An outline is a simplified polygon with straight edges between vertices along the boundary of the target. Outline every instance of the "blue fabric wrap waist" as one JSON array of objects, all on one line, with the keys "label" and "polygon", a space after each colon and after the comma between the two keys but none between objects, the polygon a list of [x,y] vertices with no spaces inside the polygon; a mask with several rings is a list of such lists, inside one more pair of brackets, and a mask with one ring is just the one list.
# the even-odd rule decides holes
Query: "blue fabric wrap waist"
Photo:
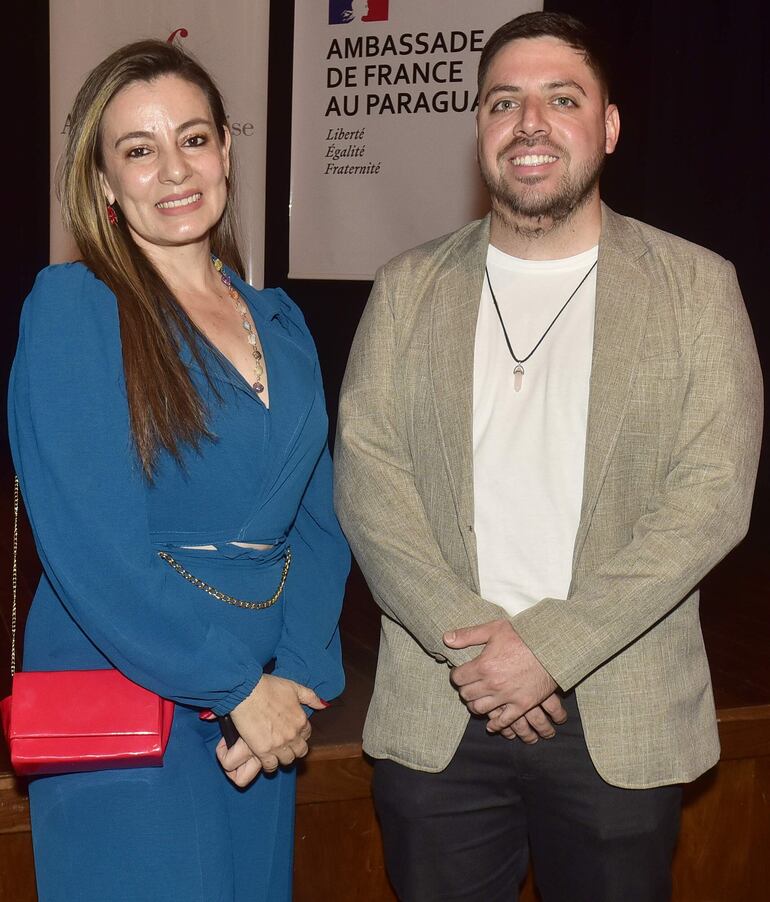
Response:
[{"label": "blue fabric wrap waist", "polygon": [[[165,552],[180,562],[184,560],[204,563],[213,561],[226,562],[231,566],[243,566],[258,570],[271,567],[277,562],[282,564],[288,544],[285,536],[275,540],[253,540],[252,544],[268,544],[273,546],[267,549],[246,548],[227,542],[214,542],[204,543],[199,539],[188,542],[176,539],[172,542],[155,540],[152,545],[156,550]],[[213,545],[215,548],[191,547],[204,544]]]},{"label": "blue fabric wrap waist", "polygon": [[[175,545],[156,546],[158,551],[164,551],[193,576],[209,584],[215,589],[242,600],[259,602],[269,599],[279,586],[288,546],[285,541],[273,548],[261,550],[228,545],[218,546],[216,550],[180,547]],[[185,578],[165,562],[169,569],[170,576],[181,580]],[[227,604],[209,595],[209,599],[218,605]],[[292,582],[291,567],[286,580],[286,587]],[[200,590],[202,595],[207,595],[204,590]]]}]

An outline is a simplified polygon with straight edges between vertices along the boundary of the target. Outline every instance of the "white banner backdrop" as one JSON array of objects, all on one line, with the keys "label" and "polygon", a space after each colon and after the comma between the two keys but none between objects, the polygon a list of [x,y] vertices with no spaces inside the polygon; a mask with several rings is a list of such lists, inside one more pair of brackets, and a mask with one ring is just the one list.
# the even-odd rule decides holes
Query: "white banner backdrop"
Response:
[{"label": "white banner backdrop", "polygon": [[[191,52],[213,76],[223,94],[233,137],[239,187],[239,213],[248,281],[261,288],[264,270],[264,220],[269,0],[146,0],[50,0],[51,160],[52,188],[55,184],[55,170],[65,145],[69,112],[78,89],[89,71],[112,51],[129,42],[150,37],[173,41]],[[51,259],[54,263],[77,258],[78,254],[71,237],[63,230],[56,192],[51,190]]]},{"label": "white banner backdrop", "polygon": [[487,203],[475,162],[474,125],[477,63],[483,44],[496,28],[520,13],[542,8],[542,2],[519,0],[295,0],[295,12],[290,229],[290,276],[297,278],[371,279],[377,267],[399,252],[447,232],[486,212]]}]

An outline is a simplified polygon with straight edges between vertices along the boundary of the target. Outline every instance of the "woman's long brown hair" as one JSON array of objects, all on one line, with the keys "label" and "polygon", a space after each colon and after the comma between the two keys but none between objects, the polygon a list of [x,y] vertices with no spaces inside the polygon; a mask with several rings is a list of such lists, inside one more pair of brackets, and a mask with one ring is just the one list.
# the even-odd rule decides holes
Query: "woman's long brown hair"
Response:
[{"label": "woman's long brown hair", "polygon": [[[114,52],[89,74],[79,92],[71,112],[71,125],[64,157],[60,166],[59,186],[64,224],[71,231],[86,265],[111,289],[117,300],[130,423],[136,451],[146,477],[152,482],[159,451],[165,449],[179,462],[183,446],[197,447],[209,435],[206,408],[180,356],[180,342],[186,342],[204,373],[208,373],[200,352],[201,337],[154,266],[134,242],[122,215],[117,226],[110,225],[99,173],[102,165],[100,127],[105,108],[118,91],[132,83],[152,81],[163,75],[175,75],[199,87],[206,97],[221,141],[228,126],[222,98],[210,75],[194,60],[180,49],[161,41],[147,40],[127,45]],[[232,171],[224,213],[210,234],[211,245],[223,262],[243,276],[243,264],[237,241]]]}]

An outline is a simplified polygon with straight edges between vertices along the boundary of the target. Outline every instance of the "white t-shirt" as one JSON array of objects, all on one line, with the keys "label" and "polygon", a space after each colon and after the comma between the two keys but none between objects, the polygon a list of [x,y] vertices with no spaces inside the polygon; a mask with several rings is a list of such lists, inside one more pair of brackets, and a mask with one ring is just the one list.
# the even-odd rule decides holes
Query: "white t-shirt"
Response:
[{"label": "white t-shirt", "polygon": [[[547,597],[565,597],[570,584],[573,548],[581,510],[590,373],[593,345],[596,279],[595,267],[529,360],[523,363],[520,391],[514,391],[514,363],[485,278],[475,335],[473,428],[475,520],[481,595],[514,614]],[[490,245],[487,258],[488,272],[513,351],[520,360],[530,353],[553,319],[597,259],[598,247],[564,260],[533,261],[512,257]]]}]

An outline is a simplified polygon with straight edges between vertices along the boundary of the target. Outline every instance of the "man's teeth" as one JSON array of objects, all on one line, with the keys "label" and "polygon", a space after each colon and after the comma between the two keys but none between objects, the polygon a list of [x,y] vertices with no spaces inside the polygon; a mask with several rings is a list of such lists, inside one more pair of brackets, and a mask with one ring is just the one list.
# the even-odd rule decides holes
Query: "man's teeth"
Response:
[{"label": "man's teeth", "polygon": [[527,155],[525,156],[514,157],[512,161],[514,165],[534,166],[554,162],[559,158],[551,155]]},{"label": "man's teeth", "polygon": [[163,209],[173,208],[185,206],[195,202],[201,198],[201,193],[196,193],[178,200],[163,202],[156,204],[157,207]]}]

